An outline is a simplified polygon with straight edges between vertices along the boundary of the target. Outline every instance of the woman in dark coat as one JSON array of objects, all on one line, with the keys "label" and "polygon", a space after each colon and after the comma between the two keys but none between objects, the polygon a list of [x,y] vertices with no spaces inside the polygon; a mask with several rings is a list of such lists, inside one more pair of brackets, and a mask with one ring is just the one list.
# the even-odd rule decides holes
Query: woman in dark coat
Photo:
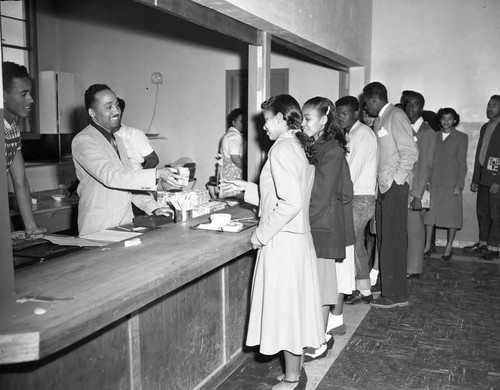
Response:
[{"label": "woman in dark coat", "polygon": [[[353,187],[347,162],[345,157],[347,141],[343,132],[337,124],[335,116],[335,106],[329,99],[321,97],[315,97],[305,103],[302,110],[304,118],[302,125],[303,131],[314,140],[318,161],[316,168],[309,210],[312,236],[318,259],[318,271],[323,311],[324,323],[326,331],[330,308],[334,305],[341,314],[344,295],[343,279],[338,285],[336,260],[343,261],[346,257],[346,247],[354,244],[354,231],[352,209]],[[306,352],[306,361],[326,356],[328,347],[333,346],[333,336],[326,334],[326,343],[316,350]],[[352,261],[352,269],[350,273],[354,282],[354,262]],[[348,266],[347,261],[341,267]]]},{"label": "woman in dark coat", "polygon": [[441,108],[436,115],[442,131],[437,132],[437,140],[434,155],[434,162],[431,177],[431,206],[425,217],[424,222],[426,226],[426,237],[425,256],[427,257],[431,254],[432,234],[435,226],[448,229],[446,248],[442,259],[446,261],[450,260],[452,256],[452,246],[457,229],[461,228],[463,223],[462,212],[462,192],[464,187],[467,170],[466,158],[467,158],[468,139],[467,135],[455,129],[460,119],[456,111],[452,108]]}]

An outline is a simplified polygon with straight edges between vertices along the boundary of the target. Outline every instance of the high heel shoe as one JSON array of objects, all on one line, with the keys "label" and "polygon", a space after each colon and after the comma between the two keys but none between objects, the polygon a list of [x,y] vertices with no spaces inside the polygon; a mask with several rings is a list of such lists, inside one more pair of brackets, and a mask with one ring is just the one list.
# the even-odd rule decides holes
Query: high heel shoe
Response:
[{"label": "high heel shoe", "polygon": [[453,251],[449,251],[451,252],[447,255],[443,255],[441,258],[441,260],[445,261],[449,261],[452,257],[453,255]]},{"label": "high heel shoe", "polygon": [[424,252],[424,258],[429,258],[434,251],[433,248],[430,249]]},{"label": "high heel shoe", "polygon": [[289,381],[285,379],[285,375],[284,374],[280,375],[277,379],[281,382],[282,381],[286,383],[292,384],[297,383],[297,385],[293,390],[306,390],[307,378],[308,380],[304,367],[302,367],[300,375],[299,380],[295,381]]}]

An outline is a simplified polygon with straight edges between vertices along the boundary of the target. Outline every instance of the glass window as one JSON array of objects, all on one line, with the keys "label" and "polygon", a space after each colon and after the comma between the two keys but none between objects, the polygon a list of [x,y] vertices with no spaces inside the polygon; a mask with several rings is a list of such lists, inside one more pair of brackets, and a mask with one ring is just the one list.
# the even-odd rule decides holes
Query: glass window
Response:
[{"label": "glass window", "polygon": [[[33,85],[36,86],[36,69],[33,69],[36,63],[30,37],[31,30],[30,21],[30,15],[34,15],[33,7],[33,3],[28,0],[0,0],[0,6],[1,28],[1,40],[2,60],[14,62],[27,68],[33,80]],[[29,118],[20,124],[23,131],[30,132],[30,124],[36,123],[35,118],[35,111],[32,111]]]}]

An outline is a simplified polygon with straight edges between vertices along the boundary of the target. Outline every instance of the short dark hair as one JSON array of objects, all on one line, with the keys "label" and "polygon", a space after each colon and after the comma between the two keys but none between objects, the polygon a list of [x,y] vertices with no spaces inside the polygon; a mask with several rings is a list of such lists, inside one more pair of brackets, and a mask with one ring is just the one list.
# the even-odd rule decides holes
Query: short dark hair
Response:
[{"label": "short dark hair", "polygon": [[492,95],[490,98],[490,100],[495,100],[500,103],[500,95]]},{"label": "short dark hair", "polygon": [[406,100],[412,98],[418,99],[422,106],[423,108],[425,105],[425,100],[424,96],[420,93],[415,91],[408,91],[411,92],[406,95]]},{"label": "short dark hair", "polygon": [[379,82],[374,82],[367,84],[363,89],[363,93],[366,99],[367,98],[371,98],[375,97],[383,101],[388,101],[388,96],[386,87],[381,83]]},{"label": "short dark hair", "polygon": [[336,101],[335,104],[336,107],[349,107],[354,111],[359,111],[359,107],[360,107],[359,101],[356,97],[352,96],[344,96]]},{"label": "short dark hair", "polygon": [[240,115],[244,117],[245,116],[245,112],[244,110],[240,108],[236,108],[229,113],[226,118],[227,126],[228,128],[231,127],[233,123]]},{"label": "short dark hair", "polygon": [[84,95],[84,99],[86,110],[93,107],[95,100],[95,95],[100,92],[105,90],[109,90],[112,91],[110,87],[104,84],[93,84],[86,90]]},{"label": "short dark hair", "polygon": [[18,78],[25,78],[30,79],[28,72],[26,67],[9,61],[2,62],[3,91],[10,92],[13,86],[13,79]]},{"label": "short dark hair", "polygon": [[447,108],[440,108],[437,113],[436,115],[436,119],[440,126],[440,121],[442,117],[443,116],[447,114],[452,114],[453,118],[454,118],[453,125],[453,126],[457,126],[458,125],[460,121],[460,117],[456,110],[450,107],[445,107]]}]

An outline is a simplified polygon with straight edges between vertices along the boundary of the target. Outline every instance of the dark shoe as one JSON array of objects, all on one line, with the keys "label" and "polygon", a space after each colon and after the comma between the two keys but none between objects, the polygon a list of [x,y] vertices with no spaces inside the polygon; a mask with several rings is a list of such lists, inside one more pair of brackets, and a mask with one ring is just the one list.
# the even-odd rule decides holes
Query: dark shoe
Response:
[{"label": "dark shoe", "polygon": [[338,336],[344,335],[346,332],[346,325],[344,324],[341,325],[330,329],[326,332],[333,336],[337,335]]},{"label": "dark shoe", "polygon": [[480,258],[484,260],[492,260],[499,257],[499,253],[500,252],[496,251],[487,250]]},{"label": "dark shoe", "polygon": [[331,350],[333,346],[335,341],[333,335],[329,335],[332,336],[326,341],[327,349],[330,350]]},{"label": "dark shoe", "polygon": [[441,258],[441,260],[446,261],[452,260],[451,259],[453,255],[453,251],[450,251],[449,255],[443,255]]},{"label": "dark shoe", "polygon": [[429,258],[432,254],[433,252],[434,254],[434,249],[432,248],[424,252],[424,258]]},{"label": "dark shoe", "polygon": [[407,279],[419,279],[421,278],[421,274],[419,273],[408,273],[407,275]]},{"label": "dark shoe", "polygon": [[346,296],[344,299],[344,303],[351,305],[354,305],[363,302],[369,304],[373,299],[373,293],[368,296],[363,296],[359,291],[355,291],[350,295]]},{"label": "dark shoe", "polygon": [[[327,343],[323,343],[320,347],[315,349],[313,348],[307,348],[305,353],[304,356],[304,362],[306,363],[326,357],[328,353],[328,348],[326,344]],[[332,338],[333,340],[333,335]]]},{"label": "dark shoe", "polygon": [[288,381],[286,380],[284,374],[280,381],[284,381],[286,383],[292,384],[297,383],[297,386],[293,389],[296,390],[305,390],[306,388],[307,380],[307,376],[304,367],[303,367],[301,371],[300,377],[299,380],[295,381]]},{"label": "dark shoe", "polygon": [[484,252],[488,250],[487,247],[487,245],[483,244],[481,244],[478,242],[471,246],[467,246],[462,249],[467,252]]},{"label": "dark shoe", "polygon": [[408,306],[409,304],[408,300],[397,299],[393,299],[381,296],[379,298],[375,299],[371,302],[370,303],[371,306],[379,308],[387,308],[387,309],[391,308]]}]

